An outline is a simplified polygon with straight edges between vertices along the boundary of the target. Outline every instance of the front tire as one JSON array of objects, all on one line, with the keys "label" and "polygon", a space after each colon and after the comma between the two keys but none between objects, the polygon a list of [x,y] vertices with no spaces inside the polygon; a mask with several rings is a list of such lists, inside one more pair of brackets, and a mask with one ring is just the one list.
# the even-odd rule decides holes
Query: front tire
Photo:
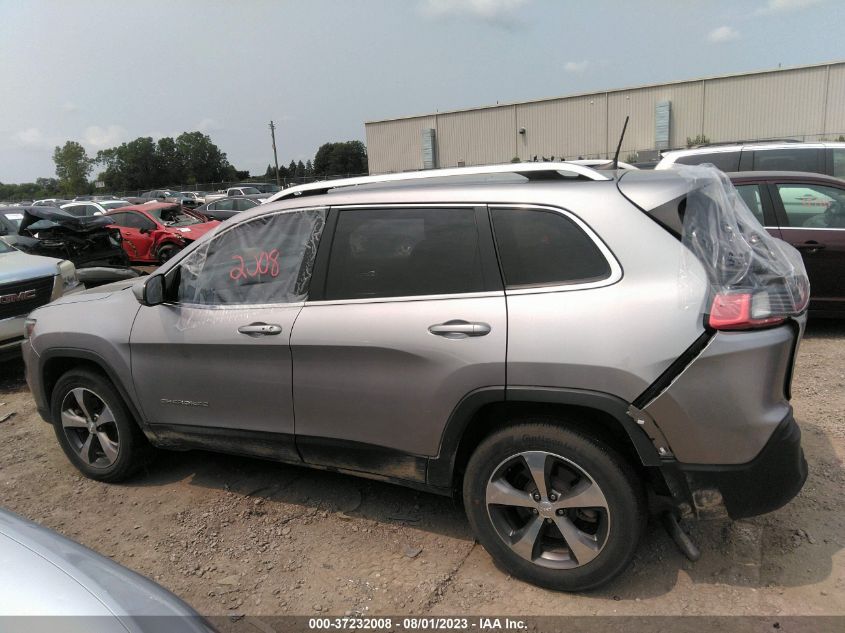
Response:
[{"label": "front tire", "polygon": [[103,482],[115,482],[128,478],[147,462],[152,453],[152,448],[129,412],[124,402],[110,381],[98,373],[86,370],[78,369],[65,373],[56,384],[51,397],[51,410],[54,429],[59,443],[72,464],[87,477]]},{"label": "front tire", "polygon": [[182,250],[182,248],[174,244],[165,244],[159,248],[158,253],[158,259],[160,264],[164,264]]},{"label": "front tire", "polygon": [[585,435],[557,425],[543,422],[523,424],[498,431],[483,441],[470,458],[463,481],[463,496],[468,519],[479,541],[498,564],[515,577],[543,587],[565,591],[581,591],[593,589],[611,580],[628,566],[644,531],[647,519],[643,487],[630,465],[606,445]]}]

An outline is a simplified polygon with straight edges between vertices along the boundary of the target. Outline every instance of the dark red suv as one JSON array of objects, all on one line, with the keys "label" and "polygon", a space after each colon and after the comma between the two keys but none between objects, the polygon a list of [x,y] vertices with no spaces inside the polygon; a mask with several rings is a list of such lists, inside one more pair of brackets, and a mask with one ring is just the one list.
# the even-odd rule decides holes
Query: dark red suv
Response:
[{"label": "dark red suv", "polygon": [[816,316],[845,317],[845,180],[818,174],[795,172],[756,171],[752,172],[735,172],[728,175],[749,208],[772,235],[782,239],[796,247],[802,254],[811,284],[810,314]]}]

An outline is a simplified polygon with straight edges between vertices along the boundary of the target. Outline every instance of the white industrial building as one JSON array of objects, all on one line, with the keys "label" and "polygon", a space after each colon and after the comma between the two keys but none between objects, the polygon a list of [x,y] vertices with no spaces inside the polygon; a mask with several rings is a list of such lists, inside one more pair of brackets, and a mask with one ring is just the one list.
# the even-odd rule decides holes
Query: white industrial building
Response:
[{"label": "white industrial building", "polygon": [[573,95],[553,98],[365,122],[370,174],[440,167],[501,163],[518,158],[522,160],[593,158],[612,158],[626,116],[631,116],[620,155],[622,161],[636,153],[640,161],[656,157],[657,150],[685,147],[688,138],[704,135],[710,143],[762,139],[835,140],[845,133],[845,61],[713,77]]}]

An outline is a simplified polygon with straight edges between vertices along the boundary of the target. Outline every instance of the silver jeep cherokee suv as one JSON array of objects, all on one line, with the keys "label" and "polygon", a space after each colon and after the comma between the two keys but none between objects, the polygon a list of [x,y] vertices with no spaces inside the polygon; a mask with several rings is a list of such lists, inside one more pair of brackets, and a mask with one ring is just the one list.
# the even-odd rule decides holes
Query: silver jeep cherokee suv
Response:
[{"label": "silver jeep cherokee suv", "polygon": [[800,258],[790,246],[767,236],[721,173],[711,168],[613,174],[571,164],[534,163],[426,172],[319,183],[281,191],[278,200],[239,214],[189,247],[143,282],[114,284],[40,308],[30,318],[24,350],[29,384],[42,417],[52,425],[69,460],[88,477],[113,482],[135,473],[155,447],[236,453],[372,477],[462,498],[471,527],[493,557],[513,575],[547,587],[582,591],[606,582],[627,567],[651,512],[687,516],[724,510],[733,518],[771,511],[795,496],[806,478],[806,467],[789,400],[792,365],[805,320],[809,289]]}]

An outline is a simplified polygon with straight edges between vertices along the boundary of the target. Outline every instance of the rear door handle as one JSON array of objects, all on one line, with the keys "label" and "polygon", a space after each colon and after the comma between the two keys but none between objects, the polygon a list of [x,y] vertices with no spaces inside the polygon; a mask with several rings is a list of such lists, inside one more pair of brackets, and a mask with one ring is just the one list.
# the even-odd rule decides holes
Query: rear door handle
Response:
[{"label": "rear door handle", "polygon": [[273,335],[279,335],[282,331],[282,326],[275,324],[267,324],[262,322],[259,322],[239,327],[238,332],[254,337]]},{"label": "rear door handle", "polygon": [[803,251],[809,253],[814,253],[825,248],[826,245],[818,242],[814,240],[809,240],[803,243],[795,244],[794,245],[799,251]]},{"label": "rear door handle", "polygon": [[481,322],[469,322],[462,320],[451,320],[443,323],[433,325],[428,328],[429,332],[435,335],[451,339],[458,339],[472,337],[484,336],[490,333],[491,327],[489,324]]}]

